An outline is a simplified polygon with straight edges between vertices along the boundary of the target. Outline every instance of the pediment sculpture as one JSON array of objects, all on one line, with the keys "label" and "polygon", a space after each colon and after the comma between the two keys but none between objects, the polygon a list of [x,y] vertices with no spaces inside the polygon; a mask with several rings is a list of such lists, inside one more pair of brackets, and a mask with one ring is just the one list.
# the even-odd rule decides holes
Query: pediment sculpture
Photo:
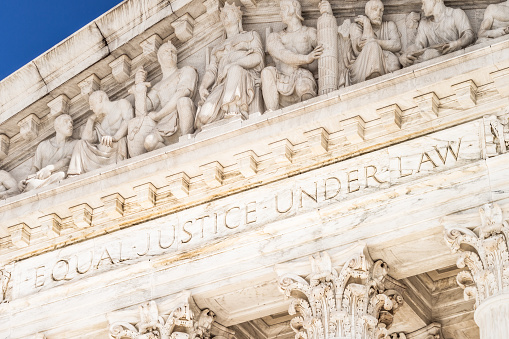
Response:
[{"label": "pediment sculpture", "polygon": [[[177,48],[170,40],[153,45],[152,58],[143,59],[152,63],[156,54],[163,78],[155,83],[148,81],[144,64],[133,71],[134,83],[128,92],[134,99],[134,107],[125,97],[112,102],[105,91],[100,90],[100,79],[90,84],[89,102],[92,113],[86,121],[80,140],[72,140],[73,122],[69,115],[61,114],[54,122],[55,135],[39,144],[33,158],[33,165],[29,172],[12,175],[5,171],[0,171],[0,198],[4,199],[17,194],[59,182],[69,176],[79,175],[178,142],[180,136],[199,134],[204,126],[220,120],[235,117],[246,119],[253,113],[276,110],[351,85],[396,71],[401,68],[465,48],[474,42],[475,35],[468,17],[462,9],[447,7],[442,0],[422,0],[422,16],[411,12],[407,17],[407,47],[403,46],[402,34],[395,21],[383,20],[384,6],[382,0],[369,0],[365,6],[365,13],[354,18],[346,18],[340,26],[329,2],[324,0],[317,4],[321,14],[317,22],[317,28],[304,25],[300,0],[280,0],[281,21],[287,26],[282,30],[268,33],[264,47],[259,32],[243,30],[241,8],[227,2],[219,12],[225,36],[212,48],[207,47],[203,50],[208,56],[201,84],[197,68],[189,65],[178,67]],[[509,1],[488,5],[478,34],[480,43],[509,33]],[[71,105],[69,100],[61,103]],[[15,178],[22,177],[18,184]]]}]

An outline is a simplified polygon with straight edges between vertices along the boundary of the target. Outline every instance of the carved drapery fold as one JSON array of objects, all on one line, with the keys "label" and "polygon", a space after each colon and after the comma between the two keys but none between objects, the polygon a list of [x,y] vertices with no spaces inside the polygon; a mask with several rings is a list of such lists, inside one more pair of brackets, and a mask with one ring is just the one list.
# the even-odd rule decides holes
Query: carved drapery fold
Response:
[{"label": "carved drapery fold", "polygon": [[219,330],[220,335],[214,335],[212,329],[215,317],[215,313],[208,309],[199,310],[195,304],[189,292],[185,291],[180,294],[174,299],[158,305],[154,300],[139,306],[139,317],[134,316],[132,311],[126,311],[110,314],[108,318],[110,322],[109,333],[111,339],[188,339],[235,338],[232,333],[220,325],[215,325],[217,333]]},{"label": "carved drapery fold", "polygon": [[305,279],[295,274],[284,274],[279,276],[279,287],[286,297],[292,298],[289,310],[289,315],[296,315],[291,321],[290,325],[296,334],[295,339],[342,338],[388,338],[388,331],[393,321],[394,313],[402,303],[403,299],[398,292],[385,289],[384,281],[389,269],[387,264],[380,260],[373,262],[364,248],[363,252],[353,255],[339,272],[334,269],[329,255],[325,252],[311,259],[312,274]]}]

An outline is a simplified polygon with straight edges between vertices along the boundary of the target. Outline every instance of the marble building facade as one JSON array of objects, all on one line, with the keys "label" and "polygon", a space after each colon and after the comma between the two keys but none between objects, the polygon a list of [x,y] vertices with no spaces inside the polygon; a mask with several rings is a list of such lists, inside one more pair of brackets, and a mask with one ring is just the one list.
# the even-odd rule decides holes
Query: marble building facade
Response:
[{"label": "marble building facade", "polygon": [[231,3],[220,0],[127,0],[0,82],[0,338],[70,338],[363,339],[367,338],[414,339],[504,339],[509,331],[509,103],[509,2],[440,0],[382,1],[241,0]]}]

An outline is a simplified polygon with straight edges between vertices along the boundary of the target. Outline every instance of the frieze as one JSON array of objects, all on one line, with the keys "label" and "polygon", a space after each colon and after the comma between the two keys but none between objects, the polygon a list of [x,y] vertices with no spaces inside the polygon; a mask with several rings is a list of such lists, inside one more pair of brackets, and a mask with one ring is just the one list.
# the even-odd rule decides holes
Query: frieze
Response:
[{"label": "frieze", "polygon": [[13,296],[19,297],[98,274],[102,272],[141,262],[147,262],[151,258],[164,255],[179,256],[207,244],[212,245],[236,234],[336,204],[387,188],[480,160],[479,122],[472,122],[436,133],[328,166],[303,174],[197,206],[107,235],[27,259],[16,263],[12,276],[17,282]]}]

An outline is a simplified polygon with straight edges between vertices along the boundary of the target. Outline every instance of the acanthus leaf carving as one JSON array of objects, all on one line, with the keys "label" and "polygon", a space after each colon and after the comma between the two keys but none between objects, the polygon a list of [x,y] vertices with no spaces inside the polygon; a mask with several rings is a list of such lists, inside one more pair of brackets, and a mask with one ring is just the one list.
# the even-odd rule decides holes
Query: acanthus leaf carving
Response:
[{"label": "acanthus leaf carving", "polygon": [[[189,292],[184,291],[170,301],[157,304],[154,300],[139,306],[139,321],[134,322],[132,315],[122,312],[117,315],[109,315],[110,321],[109,334],[111,339],[209,339],[214,338],[212,331],[213,324],[215,320],[215,313],[208,309],[199,310]],[[123,317],[130,320],[124,321],[111,321],[119,317]]]},{"label": "acanthus leaf carving", "polygon": [[296,334],[295,339],[336,338],[388,338],[388,331],[393,321],[393,314],[404,301],[398,292],[385,289],[384,280],[388,273],[388,265],[380,260],[373,262],[365,249],[352,256],[339,272],[333,268],[330,256],[326,253],[311,258],[312,274],[305,279],[295,274],[284,274],[279,277],[279,288],[287,298],[292,298],[288,314],[296,316],[291,320],[290,325]]},{"label": "acanthus leaf carving", "polygon": [[464,289],[464,296],[466,300],[475,298],[477,307],[486,299],[497,294],[509,292],[509,224],[503,220],[502,212],[499,206],[495,204],[487,204],[480,208],[481,225],[473,231],[464,227],[447,227],[445,231],[445,240],[453,253],[461,253],[456,263],[459,268],[467,268],[468,270],[460,272],[457,276],[458,285]]}]

